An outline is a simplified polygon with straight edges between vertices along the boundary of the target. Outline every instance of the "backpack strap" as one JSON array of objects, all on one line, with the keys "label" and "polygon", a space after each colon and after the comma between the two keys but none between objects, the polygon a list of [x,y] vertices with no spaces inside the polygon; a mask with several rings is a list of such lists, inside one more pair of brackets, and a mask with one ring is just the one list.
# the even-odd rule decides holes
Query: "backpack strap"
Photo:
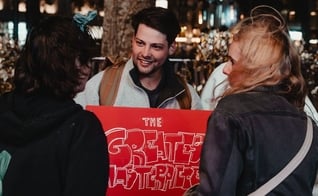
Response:
[{"label": "backpack strap", "polygon": [[191,94],[186,81],[184,78],[185,77],[179,76],[181,75],[176,74],[178,79],[181,83],[185,89],[185,91],[176,97],[177,100],[179,104],[181,109],[191,109],[191,105],[192,99]]},{"label": "backpack strap", "polygon": [[313,138],[313,127],[311,119],[307,116],[307,129],[305,138],[303,143],[301,147],[297,153],[292,159],[281,171],[268,181],[253,192],[248,195],[249,196],[255,196],[266,195],[271,191],[277,186],[295,170],[305,157],[307,154],[311,146]]},{"label": "backpack strap", "polygon": [[99,104],[109,106],[113,105],[117,96],[117,94],[121,78],[122,73],[125,66],[124,67],[126,60],[122,59],[116,62],[107,56],[105,60],[106,65],[100,85],[99,90]]}]

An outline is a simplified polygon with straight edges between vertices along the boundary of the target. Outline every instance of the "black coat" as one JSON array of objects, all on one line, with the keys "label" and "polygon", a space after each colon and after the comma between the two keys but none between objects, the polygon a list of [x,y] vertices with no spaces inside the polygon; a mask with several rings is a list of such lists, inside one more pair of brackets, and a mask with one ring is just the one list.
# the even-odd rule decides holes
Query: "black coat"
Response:
[{"label": "black coat", "polygon": [[[306,134],[306,116],[304,112],[299,111],[282,97],[274,94],[271,90],[264,90],[237,94],[227,96],[222,99],[208,120],[208,126],[200,161],[200,184],[197,190],[203,195],[224,196],[232,196],[239,195],[245,196],[254,191],[273,177],[294,157],[302,145]],[[268,195],[297,195],[306,196],[312,195],[312,191],[315,181],[318,163],[318,143],[317,128],[314,124],[314,133],[313,142],[309,152],[303,161],[294,172]]]},{"label": "black coat", "polygon": [[12,155],[11,160],[7,171],[3,180],[3,196],[19,196],[23,195],[42,196],[85,196],[89,195],[100,196],[104,196],[107,188],[109,160],[108,159],[107,142],[101,124],[94,114],[84,110],[72,100],[62,101],[56,100],[49,97],[36,95],[25,96],[14,93],[10,93],[5,95],[0,96],[0,151],[6,150]]}]

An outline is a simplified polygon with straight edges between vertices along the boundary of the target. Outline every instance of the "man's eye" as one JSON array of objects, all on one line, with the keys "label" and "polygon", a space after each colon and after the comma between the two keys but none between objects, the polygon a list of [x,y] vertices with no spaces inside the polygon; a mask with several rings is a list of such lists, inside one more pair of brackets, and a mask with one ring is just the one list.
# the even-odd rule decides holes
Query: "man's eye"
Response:
[{"label": "man's eye", "polygon": [[159,50],[163,48],[163,47],[158,45],[154,45],[153,48]]}]

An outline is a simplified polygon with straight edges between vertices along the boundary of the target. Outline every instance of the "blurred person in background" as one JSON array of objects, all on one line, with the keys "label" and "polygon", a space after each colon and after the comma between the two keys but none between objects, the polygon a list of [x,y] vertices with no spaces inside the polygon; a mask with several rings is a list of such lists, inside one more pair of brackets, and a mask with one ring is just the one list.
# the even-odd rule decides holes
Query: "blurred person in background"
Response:
[{"label": "blurred person in background", "polygon": [[[227,76],[223,71],[224,68],[228,62],[226,62],[217,66],[213,71],[209,77],[200,95],[201,100],[203,109],[206,110],[211,110],[213,111],[217,105],[218,102],[222,97],[224,93],[229,87],[228,77]],[[315,122],[318,127],[318,115],[317,111],[315,107],[311,101],[308,96],[306,96],[305,101],[304,110]]]}]

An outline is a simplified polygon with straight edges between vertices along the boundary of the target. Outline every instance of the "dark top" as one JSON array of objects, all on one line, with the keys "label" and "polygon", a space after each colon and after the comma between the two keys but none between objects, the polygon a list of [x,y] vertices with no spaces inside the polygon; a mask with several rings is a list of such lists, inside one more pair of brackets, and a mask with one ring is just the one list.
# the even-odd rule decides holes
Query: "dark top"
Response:
[{"label": "dark top", "polygon": [[37,95],[30,95],[26,96],[14,92],[0,96],[0,151],[6,150],[10,153],[12,157],[7,171],[3,180],[3,196],[19,196],[23,195],[42,196],[81,196],[94,195],[105,196],[105,192],[107,188],[109,160],[108,161],[107,141],[100,123],[96,116],[92,113],[84,110],[72,100],[61,101],[53,99],[49,97]]},{"label": "dark top", "polygon": [[[200,161],[200,184],[198,188],[200,195],[227,196],[245,196],[254,191],[273,177],[294,157],[302,145],[305,137],[307,125],[305,112],[299,111],[282,97],[274,94],[273,89],[262,88],[251,92],[231,95],[221,99],[208,121],[208,126]],[[268,195],[297,195],[306,196],[312,195],[313,186],[316,178],[318,155],[318,143],[317,128],[314,124],[314,129],[313,142],[309,152],[303,161],[290,176],[286,179]]]}]

